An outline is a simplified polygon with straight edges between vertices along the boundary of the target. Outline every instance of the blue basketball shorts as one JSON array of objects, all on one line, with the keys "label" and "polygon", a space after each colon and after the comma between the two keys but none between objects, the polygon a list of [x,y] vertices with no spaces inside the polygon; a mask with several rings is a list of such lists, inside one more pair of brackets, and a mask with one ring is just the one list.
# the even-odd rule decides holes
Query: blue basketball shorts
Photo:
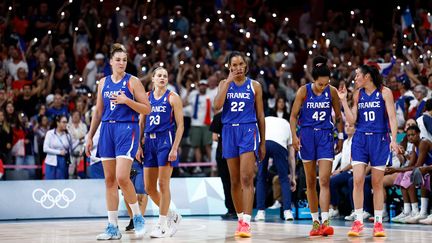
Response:
[{"label": "blue basketball shorts", "polygon": [[168,156],[171,150],[174,140],[174,133],[171,131],[163,131],[165,132],[149,133],[145,133],[144,136],[145,141],[143,150],[144,152],[144,167],[153,167],[166,166],[169,162],[173,167],[177,167],[179,163],[179,154],[177,155],[177,159],[174,161],[168,161]]},{"label": "blue basketball shorts", "polygon": [[118,157],[123,157],[128,159],[133,160],[136,154],[139,144],[139,127],[138,123],[130,122],[103,122],[101,128],[96,157],[101,158],[101,160],[109,160],[114,159]]},{"label": "blue basketball shorts", "polygon": [[322,160],[328,160],[332,161],[334,158],[334,138],[332,129],[319,129],[307,127],[302,127],[299,132],[299,137],[301,145],[299,156],[303,162],[315,161]]},{"label": "blue basketball shorts", "polygon": [[351,149],[352,163],[353,165],[361,163],[369,164],[373,167],[384,167],[391,164],[390,138],[389,133],[370,133],[360,132],[356,131],[353,137],[352,142]]},{"label": "blue basketball shorts", "polygon": [[222,131],[222,154],[225,159],[241,157],[239,155],[249,152],[254,152],[258,160],[258,152],[260,141],[259,129],[258,128],[257,123],[245,123],[243,124],[224,124]]}]

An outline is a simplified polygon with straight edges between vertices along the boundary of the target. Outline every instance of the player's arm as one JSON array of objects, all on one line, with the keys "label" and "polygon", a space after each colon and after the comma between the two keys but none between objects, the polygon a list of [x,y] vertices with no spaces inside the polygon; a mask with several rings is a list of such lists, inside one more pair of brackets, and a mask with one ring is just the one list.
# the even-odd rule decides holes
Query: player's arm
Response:
[{"label": "player's arm", "polygon": [[343,125],[341,112],[340,101],[336,88],[335,88],[331,86],[330,87],[332,99],[333,109],[335,113],[335,119],[336,127],[338,131],[338,142],[336,150],[336,154],[340,152],[341,152],[343,144],[343,138],[344,140],[343,133]]},{"label": "player's arm", "polygon": [[400,153],[400,149],[396,142],[397,130],[397,124],[395,106],[394,102],[393,95],[390,89],[386,87],[383,87],[382,92],[383,98],[385,102],[386,110],[388,115],[390,126],[392,139],[391,142],[391,148],[394,152],[399,153]]},{"label": "player's arm", "polygon": [[88,134],[89,140],[92,140],[95,133],[101,121],[102,113],[104,107],[103,103],[102,90],[104,86],[105,78],[102,78],[99,83],[98,86],[97,91],[97,95],[95,109],[92,115],[92,118],[89,131]]},{"label": "player's arm", "polygon": [[229,82],[226,80],[222,80],[219,85],[217,95],[215,96],[214,105],[214,111],[216,112],[222,109],[223,106],[225,102],[226,96],[229,86],[230,82]]},{"label": "player's arm", "polygon": [[341,101],[342,106],[344,110],[345,118],[346,116],[346,121],[350,124],[354,124],[356,123],[358,110],[357,106],[358,102],[359,90],[356,90],[353,95],[353,105],[352,110],[349,106],[347,100],[347,90],[345,86],[337,92],[339,97]]},{"label": "player's arm", "polygon": [[97,91],[97,95],[95,109],[93,113],[89,131],[88,134],[88,140],[86,146],[86,151],[85,151],[87,156],[90,157],[90,151],[92,150],[93,144],[93,137],[101,121],[102,113],[104,107],[103,103],[102,90],[104,86],[105,78],[102,78],[99,83],[98,86]]},{"label": "player's arm", "polygon": [[128,99],[125,102],[126,106],[127,105],[138,113],[146,115],[150,113],[151,109],[147,94],[144,87],[138,78],[132,76],[130,81],[131,87],[132,88],[131,92],[134,96],[136,100]]},{"label": "player's arm", "polygon": [[255,106],[258,125],[260,137],[260,148],[259,152],[260,158],[258,158],[262,161],[264,159],[265,153],[265,117],[263,105],[263,96],[262,91],[261,84],[256,81],[253,81],[252,84],[254,88],[255,92]]},{"label": "player's arm", "polygon": [[290,125],[292,137],[292,144],[294,148],[297,152],[300,148],[300,142],[297,135],[297,131],[296,129],[298,121],[298,115],[303,102],[305,100],[306,96],[306,88],[307,87],[304,86],[300,87],[297,93],[291,110],[290,121]]},{"label": "player's arm", "polygon": [[176,123],[176,133],[173,145],[173,149],[177,150],[179,146],[184,130],[184,123],[183,108],[182,101],[179,96],[179,95],[173,92],[171,92],[170,99],[170,103],[173,108],[174,116]]}]

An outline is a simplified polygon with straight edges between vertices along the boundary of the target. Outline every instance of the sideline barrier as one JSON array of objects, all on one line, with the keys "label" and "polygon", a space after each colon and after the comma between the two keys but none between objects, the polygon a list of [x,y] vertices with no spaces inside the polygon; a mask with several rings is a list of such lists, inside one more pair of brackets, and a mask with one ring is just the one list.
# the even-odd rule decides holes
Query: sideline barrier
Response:
[{"label": "sideline barrier", "polygon": [[[23,219],[64,218],[101,217],[107,217],[105,202],[105,191],[104,180],[98,179],[85,179],[81,180],[38,180],[16,181],[0,181],[0,188],[1,195],[0,200],[0,220]],[[193,177],[189,178],[171,178],[171,196],[172,200],[170,208],[174,209],[183,215],[220,215],[225,213],[224,196],[222,184],[219,177]],[[158,216],[158,208],[149,198],[149,203],[146,211],[146,215]],[[120,194],[119,216],[128,216],[121,193]]]}]

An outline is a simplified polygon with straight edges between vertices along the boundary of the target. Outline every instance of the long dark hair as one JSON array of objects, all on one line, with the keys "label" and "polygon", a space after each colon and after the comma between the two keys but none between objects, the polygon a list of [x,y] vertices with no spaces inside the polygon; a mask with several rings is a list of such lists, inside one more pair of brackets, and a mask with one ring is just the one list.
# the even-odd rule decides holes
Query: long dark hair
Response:
[{"label": "long dark hair", "polygon": [[[57,129],[57,123],[61,121],[62,118],[66,118],[67,122],[68,121],[68,117],[65,115],[58,115],[56,116],[55,117],[54,122],[52,124],[51,128],[53,129]],[[65,131],[67,134],[67,129]]]},{"label": "long dark hair", "polygon": [[365,65],[361,65],[359,68],[363,75],[370,74],[372,80],[375,86],[380,90],[383,84],[382,76],[380,74],[378,70],[375,66]]},{"label": "long dark hair", "polygon": [[245,74],[249,73],[248,72],[249,66],[248,67],[248,62],[244,54],[238,51],[233,51],[227,56],[226,61],[226,62],[228,66],[228,69],[231,65],[232,58],[237,57],[235,56],[240,56],[242,58],[246,65]]},{"label": "long dark hair", "polygon": [[330,77],[330,70],[327,64],[327,58],[323,56],[316,56],[313,60],[312,76],[314,80],[316,80],[320,77]]}]

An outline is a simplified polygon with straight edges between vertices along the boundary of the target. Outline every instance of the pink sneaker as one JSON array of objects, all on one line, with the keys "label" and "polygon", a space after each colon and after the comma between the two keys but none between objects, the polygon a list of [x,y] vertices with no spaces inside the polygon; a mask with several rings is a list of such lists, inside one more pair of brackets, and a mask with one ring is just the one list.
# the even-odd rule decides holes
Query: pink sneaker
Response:
[{"label": "pink sneaker", "polygon": [[239,236],[240,231],[243,223],[243,220],[239,220],[238,223],[235,233],[235,236]]},{"label": "pink sneaker", "polygon": [[250,238],[251,236],[251,228],[249,224],[243,221],[241,223],[241,227],[239,231],[239,234],[238,235],[242,238]]},{"label": "pink sneaker", "polygon": [[386,234],[383,227],[382,223],[378,223],[378,222],[374,224],[373,235],[375,237],[386,237]]},{"label": "pink sneaker", "polygon": [[362,233],[364,226],[365,225],[358,220],[355,220],[352,225],[352,227],[350,231],[348,232],[348,236],[353,236],[358,237]]}]

